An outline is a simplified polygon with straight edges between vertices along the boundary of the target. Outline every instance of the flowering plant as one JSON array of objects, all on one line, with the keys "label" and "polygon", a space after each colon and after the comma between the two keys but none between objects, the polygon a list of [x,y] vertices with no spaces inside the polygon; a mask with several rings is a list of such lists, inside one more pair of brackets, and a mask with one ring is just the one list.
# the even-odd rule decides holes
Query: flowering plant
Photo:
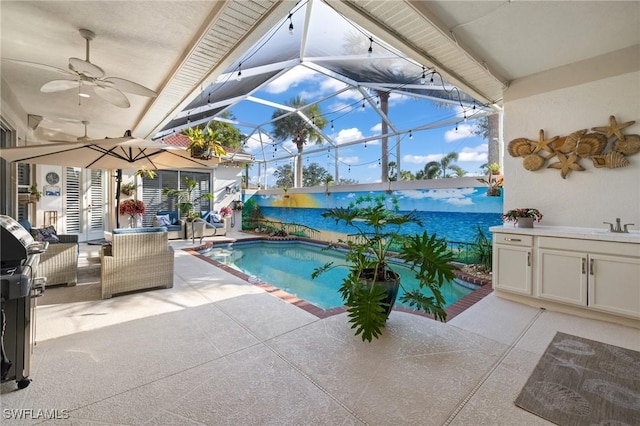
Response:
[{"label": "flowering plant", "polygon": [[224,216],[229,216],[233,214],[233,210],[230,207],[226,206],[227,207],[222,207],[220,210],[220,214]]},{"label": "flowering plant", "polygon": [[129,214],[132,218],[138,214],[144,214],[146,208],[144,202],[139,200],[132,199],[128,199],[119,204],[119,214],[122,215]]},{"label": "flowering plant", "polygon": [[543,216],[537,209],[533,208],[523,208],[519,209],[513,209],[508,211],[502,215],[502,220],[509,222],[517,222],[517,219],[523,217],[528,217],[533,218],[535,222],[540,222]]}]

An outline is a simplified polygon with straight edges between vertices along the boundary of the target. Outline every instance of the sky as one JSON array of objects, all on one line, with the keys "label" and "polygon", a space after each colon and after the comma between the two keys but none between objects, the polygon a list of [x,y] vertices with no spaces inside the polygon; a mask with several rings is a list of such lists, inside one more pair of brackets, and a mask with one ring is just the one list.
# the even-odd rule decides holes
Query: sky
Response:
[{"label": "sky", "polygon": [[[473,133],[477,120],[462,118],[465,113],[459,105],[443,107],[427,100],[392,94],[389,100],[389,118],[402,134],[399,138],[401,168],[415,173],[423,168],[427,162],[441,160],[443,156],[456,151],[460,157],[456,163],[470,175],[484,174],[480,166],[487,163],[488,149],[487,141]],[[328,122],[323,131],[339,145],[381,134],[381,118],[367,100],[363,109],[363,94],[356,91],[348,90],[320,103],[320,109]],[[275,80],[253,95],[270,101],[285,104],[295,96],[314,100],[334,93],[342,88],[343,83],[315,72],[299,65]],[[360,183],[373,183],[381,181],[381,148],[379,138],[363,143],[341,147],[337,151],[340,178],[352,179]],[[279,166],[291,164],[292,159],[281,159],[298,150],[291,141],[285,142],[274,151],[269,133],[274,127],[269,124],[250,137],[244,150],[267,162],[268,187],[274,185],[273,171]],[[334,175],[336,149],[327,150],[330,144],[316,145],[308,142],[303,152],[303,164],[317,163]],[[242,121],[265,123],[269,121],[274,110],[263,105],[245,101],[232,109],[232,113]],[[459,123],[433,129],[417,131],[411,129],[432,123],[452,119],[459,117]],[[389,161],[397,161],[397,139],[393,135],[389,140]],[[250,172],[250,179],[253,184],[258,182],[258,166],[253,166]],[[260,176],[261,185],[265,185],[264,176]],[[263,153],[261,141],[267,144]],[[247,134],[253,130],[240,128]],[[472,116],[471,111],[466,111],[467,116]],[[371,101],[377,101],[373,95]]]}]

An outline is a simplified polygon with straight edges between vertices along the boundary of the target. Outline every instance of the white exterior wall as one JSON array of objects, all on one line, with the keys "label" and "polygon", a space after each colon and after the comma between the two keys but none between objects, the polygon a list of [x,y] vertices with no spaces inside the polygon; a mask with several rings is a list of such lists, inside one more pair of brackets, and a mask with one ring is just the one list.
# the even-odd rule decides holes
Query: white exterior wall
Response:
[{"label": "white exterior wall", "polygon": [[[546,139],[556,136],[565,136],[577,130],[609,125],[609,115],[614,115],[618,123],[635,120],[636,124],[623,130],[623,134],[640,134],[640,47],[633,48],[574,64],[514,82],[505,94],[504,115],[504,143],[506,147],[511,140],[522,137],[538,141],[539,130],[544,129]],[[613,222],[617,216],[625,223],[636,223],[631,229],[640,229],[640,153],[626,157],[631,163],[629,167],[614,169],[595,168],[590,159],[579,159],[586,171],[571,171],[565,180],[560,175],[560,170],[546,168],[533,172],[523,169],[522,158],[512,158],[505,149],[504,158],[504,209],[531,207],[539,209],[544,216],[541,224],[563,226],[603,227],[602,221]]]},{"label": "white exterior wall", "polygon": [[[243,168],[219,166],[214,169],[214,186],[213,190],[214,200],[214,210],[218,211],[223,207],[229,206],[234,201],[241,200],[242,178],[242,174]],[[231,194],[227,194],[226,187],[235,188],[236,192],[232,192]]]}]

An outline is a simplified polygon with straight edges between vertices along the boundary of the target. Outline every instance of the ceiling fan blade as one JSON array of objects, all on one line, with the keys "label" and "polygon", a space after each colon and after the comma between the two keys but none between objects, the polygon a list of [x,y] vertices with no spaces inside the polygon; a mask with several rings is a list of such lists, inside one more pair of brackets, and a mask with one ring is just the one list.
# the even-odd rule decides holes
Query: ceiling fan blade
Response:
[{"label": "ceiling fan blade", "polygon": [[130,104],[128,98],[119,90],[115,88],[110,87],[94,86],[94,92],[100,97],[106,101],[118,107],[123,108],[129,108]]},{"label": "ceiling fan blade", "polygon": [[2,60],[8,62],[40,69],[59,73],[64,75],[71,76],[76,76],[76,74],[71,72],[71,71],[44,64],[12,59],[2,58]]},{"label": "ceiling fan blade", "polygon": [[78,89],[78,81],[70,80],[54,80],[44,84],[40,89],[41,92],[46,93],[50,93],[64,91],[72,89]]},{"label": "ceiling fan blade", "polygon": [[100,78],[104,77],[104,72],[99,66],[95,65],[88,61],[83,60],[78,58],[73,57],[69,59],[69,68],[74,71],[87,77],[96,78]]},{"label": "ceiling fan blade", "polygon": [[149,97],[156,97],[157,93],[150,89],[132,81],[120,78],[114,77],[109,77],[103,81],[112,84],[116,88],[123,92]]}]

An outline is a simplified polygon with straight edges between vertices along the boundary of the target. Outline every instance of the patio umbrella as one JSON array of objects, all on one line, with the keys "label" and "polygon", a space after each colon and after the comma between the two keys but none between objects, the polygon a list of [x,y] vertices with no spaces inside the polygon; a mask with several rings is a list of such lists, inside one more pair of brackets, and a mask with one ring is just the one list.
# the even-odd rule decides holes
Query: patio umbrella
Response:
[{"label": "patio umbrella", "polygon": [[54,165],[70,167],[78,167],[90,169],[117,169],[116,179],[117,183],[116,206],[116,225],[119,226],[119,219],[118,215],[122,169],[144,169],[149,170],[203,167],[209,168],[224,160],[215,157],[209,160],[205,160],[192,158],[186,148],[177,146],[169,145],[159,142],[125,136],[120,138],[108,138],[97,140],[91,140],[34,145],[4,149],[0,150],[0,157],[9,162],[19,162],[33,164]]},{"label": "patio umbrella", "polygon": [[214,166],[224,160],[215,157],[210,160],[192,158],[186,148],[128,136],[119,138],[109,138],[76,142],[65,142],[0,149],[0,157],[9,162],[18,162],[36,164],[54,165],[92,169],[169,169],[203,167],[207,168]]}]

